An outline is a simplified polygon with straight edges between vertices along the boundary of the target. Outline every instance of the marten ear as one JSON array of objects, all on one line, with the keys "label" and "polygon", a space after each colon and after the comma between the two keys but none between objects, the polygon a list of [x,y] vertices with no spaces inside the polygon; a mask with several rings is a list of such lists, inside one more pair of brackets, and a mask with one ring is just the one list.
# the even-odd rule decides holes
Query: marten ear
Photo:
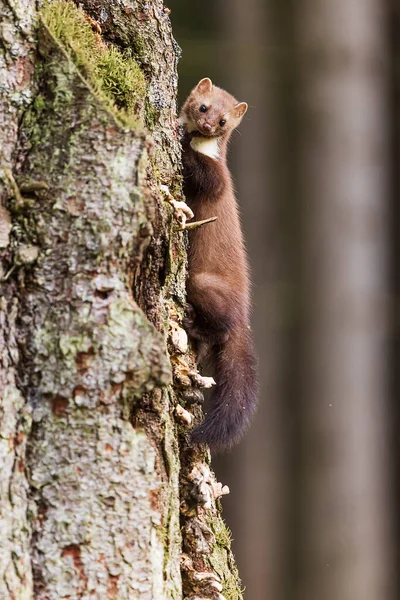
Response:
[{"label": "marten ear", "polygon": [[212,91],[212,81],[208,78],[204,78],[197,84],[196,89],[201,93],[208,93]]},{"label": "marten ear", "polygon": [[246,112],[248,108],[248,104],[244,102],[240,102],[242,103],[239,103],[233,108],[231,112],[234,117],[238,118],[242,118]]}]

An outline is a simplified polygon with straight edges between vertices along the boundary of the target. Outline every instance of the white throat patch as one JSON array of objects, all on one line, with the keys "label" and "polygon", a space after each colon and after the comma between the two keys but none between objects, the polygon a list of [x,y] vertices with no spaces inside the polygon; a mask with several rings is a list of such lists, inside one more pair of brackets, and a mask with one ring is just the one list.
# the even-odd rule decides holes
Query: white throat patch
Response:
[{"label": "white throat patch", "polygon": [[195,137],[191,139],[190,145],[193,150],[211,158],[215,160],[219,158],[220,154],[220,150],[217,138],[211,138]]}]

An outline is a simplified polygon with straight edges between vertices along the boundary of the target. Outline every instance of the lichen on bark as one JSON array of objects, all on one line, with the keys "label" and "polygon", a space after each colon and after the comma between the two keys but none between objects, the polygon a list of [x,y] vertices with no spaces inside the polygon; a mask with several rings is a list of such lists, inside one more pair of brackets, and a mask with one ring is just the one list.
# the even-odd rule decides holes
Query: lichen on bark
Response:
[{"label": "lichen on bark", "polygon": [[[208,598],[242,598],[218,507],[219,488],[205,463],[208,454],[189,445],[186,425],[176,422],[176,402],[187,403],[194,358],[177,333],[185,302],[185,238],[176,225],[173,212],[160,193],[161,182],[182,201],[179,143],[175,112],[177,48],[172,37],[168,14],[160,0],[151,3],[87,1],[80,6],[102,29],[102,43],[135,60],[146,83],[140,107],[134,118],[142,116],[151,130],[131,126],[106,102],[75,55],[35,13],[35,3],[26,1],[31,19],[29,36],[22,13],[10,2],[7,17],[15,39],[20,39],[25,81],[7,87],[6,112],[13,136],[8,128],[4,168],[11,169],[14,188],[6,176],[2,177],[2,206],[10,212],[11,238],[2,255],[3,274],[0,319],[2,414],[0,449],[5,464],[0,493],[10,508],[10,518],[4,517],[6,541],[1,551],[0,596],[49,600],[62,598],[175,599],[201,594]],[[16,61],[4,44],[5,67],[10,68]],[[175,365],[187,365],[187,374],[178,382]],[[203,484],[196,474],[204,473],[206,496],[198,491]],[[186,405],[200,419],[200,407]],[[14,107],[17,91],[24,100]]]}]

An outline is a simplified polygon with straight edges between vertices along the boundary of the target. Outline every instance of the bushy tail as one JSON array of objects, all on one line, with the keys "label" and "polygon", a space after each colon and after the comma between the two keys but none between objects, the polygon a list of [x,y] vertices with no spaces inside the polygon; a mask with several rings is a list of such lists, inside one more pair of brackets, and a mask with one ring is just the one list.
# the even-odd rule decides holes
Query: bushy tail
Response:
[{"label": "bushy tail", "polygon": [[257,372],[257,362],[249,329],[245,326],[233,331],[226,343],[217,347],[214,360],[215,368],[215,379],[217,384],[212,393],[209,410],[204,421],[192,432],[192,438],[195,443],[207,443],[212,451],[217,452],[227,450],[239,441],[249,426],[257,406],[259,391]]}]

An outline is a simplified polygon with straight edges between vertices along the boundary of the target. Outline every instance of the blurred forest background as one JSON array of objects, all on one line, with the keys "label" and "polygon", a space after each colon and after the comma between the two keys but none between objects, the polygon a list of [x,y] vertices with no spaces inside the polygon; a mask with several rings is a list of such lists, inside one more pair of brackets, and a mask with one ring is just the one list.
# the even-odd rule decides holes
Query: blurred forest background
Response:
[{"label": "blurred forest background", "polygon": [[228,456],[213,461],[220,481],[231,487],[231,495],[224,499],[224,515],[233,532],[235,551],[248,600],[394,600],[400,598],[399,573],[399,450],[400,212],[399,208],[400,78],[400,9],[397,0],[288,0],[218,0],[195,2],[168,1],[175,36],[183,51],[180,67],[180,104],[200,78],[207,76],[251,106],[232,145],[230,159],[241,207],[254,280],[254,331],[259,354],[262,392],[258,416],[246,440]]}]

